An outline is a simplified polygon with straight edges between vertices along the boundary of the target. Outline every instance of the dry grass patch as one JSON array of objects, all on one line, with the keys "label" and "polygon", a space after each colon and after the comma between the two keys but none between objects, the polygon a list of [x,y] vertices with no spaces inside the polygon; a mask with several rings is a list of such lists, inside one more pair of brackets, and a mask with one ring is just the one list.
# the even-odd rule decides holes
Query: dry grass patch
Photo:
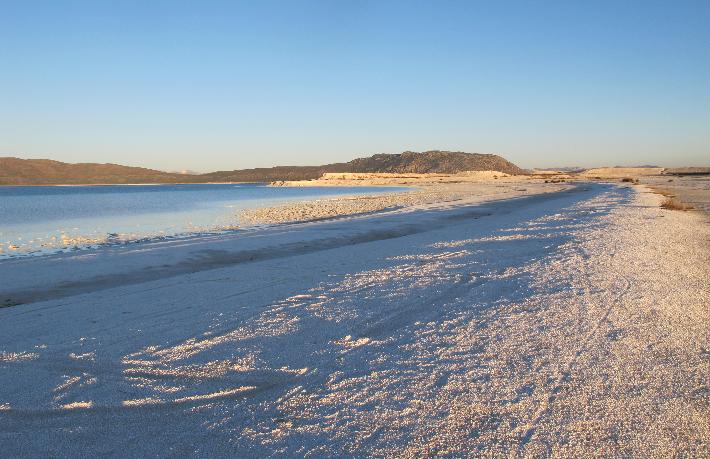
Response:
[{"label": "dry grass patch", "polygon": [[676,195],[672,193],[669,189],[657,187],[652,187],[651,191],[657,194],[659,194],[665,197],[663,201],[660,206],[665,209],[674,210],[678,210],[685,211],[694,210],[693,206],[682,201],[676,198]]},{"label": "dry grass patch", "polygon": [[679,210],[686,211],[695,209],[692,206],[672,197],[666,197],[666,199],[661,203],[661,207],[665,209],[674,210]]}]

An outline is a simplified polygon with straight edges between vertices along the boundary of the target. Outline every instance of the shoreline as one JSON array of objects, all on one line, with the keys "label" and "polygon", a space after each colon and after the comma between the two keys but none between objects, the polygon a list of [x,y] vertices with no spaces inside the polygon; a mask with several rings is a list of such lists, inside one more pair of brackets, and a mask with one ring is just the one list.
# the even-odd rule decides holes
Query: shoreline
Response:
[{"label": "shoreline", "polygon": [[[111,234],[102,239],[76,239],[81,243],[46,250],[42,249],[24,252],[6,250],[0,259],[0,263],[9,260],[50,256],[55,254],[80,253],[153,243],[176,241],[188,241],[194,238],[241,234],[279,225],[325,222],[345,218],[351,218],[424,208],[453,202],[462,205],[478,203],[482,193],[489,192],[484,199],[491,200],[496,193],[501,195],[498,199],[510,198],[529,191],[536,193],[554,192],[585,183],[619,183],[618,179],[549,182],[541,177],[531,178],[520,178],[503,177],[499,180],[440,183],[428,181],[408,184],[399,183],[383,184],[358,183],[354,181],[325,185],[334,188],[368,186],[399,188],[408,187],[408,191],[387,191],[377,195],[355,195],[316,199],[241,210],[235,214],[235,224],[169,235],[156,235],[125,239],[115,239]],[[706,179],[697,176],[668,178],[664,176],[642,177],[640,184],[657,194],[674,196],[668,190],[678,193],[682,181],[701,181]],[[696,207],[690,211],[710,216],[710,192],[702,194],[704,201],[688,201]],[[685,190],[681,188],[679,198],[683,199]],[[710,180],[706,180],[706,188],[710,190]],[[137,184],[124,184],[124,186],[140,186]]]},{"label": "shoreline", "polygon": [[[0,261],[19,258],[45,256],[55,253],[78,252],[151,242],[189,239],[187,238],[255,230],[265,222],[248,222],[239,218],[240,209],[248,209],[254,201],[234,198],[238,201],[223,201],[230,203],[224,209],[219,220],[203,220],[196,224],[191,221],[180,231],[174,231],[177,227],[165,231],[160,226],[151,230],[137,228],[133,231],[105,226],[105,231],[95,231],[92,226],[83,227],[80,219],[69,223],[65,231],[49,231],[53,222],[46,223],[47,235],[37,234],[32,238],[15,231],[14,238],[8,235],[6,240],[0,241]],[[358,187],[346,187],[336,190],[323,190],[324,197],[353,197],[372,192],[376,196],[402,192],[405,187],[388,187],[382,186],[364,190]],[[288,203],[292,201],[313,200],[313,196],[299,197],[303,195],[322,194],[319,188],[317,192],[289,193],[266,193],[276,195],[268,199]],[[247,185],[248,189],[253,184],[228,184],[227,189],[233,186]],[[260,188],[266,188],[267,184],[256,184]],[[215,209],[219,208],[221,202],[211,206]],[[101,220],[97,220],[95,224],[102,227]],[[110,215],[105,218],[119,218]],[[23,239],[30,242],[23,245]],[[157,186],[152,191],[159,191]],[[124,185],[129,188],[135,185]],[[313,220],[320,219],[314,216]]]},{"label": "shoreline", "polygon": [[[354,194],[327,198],[303,200],[271,207],[267,206],[238,211],[234,216],[234,224],[169,235],[159,234],[125,238],[112,234],[88,237],[82,236],[72,236],[67,238],[68,242],[49,248],[24,251],[8,248],[1,252],[0,261],[48,256],[60,253],[84,253],[128,246],[140,247],[140,244],[175,241],[185,241],[195,238],[225,235],[231,235],[257,231],[262,227],[282,224],[309,223],[389,212],[398,209],[433,206],[439,203],[456,201],[460,204],[480,202],[493,196],[510,197],[540,192],[557,191],[564,188],[563,184],[547,184],[526,182],[527,188],[518,187],[519,182],[489,182],[446,184],[428,183],[408,186],[398,185],[364,185],[393,190],[373,195]],[[360,188],[353,185],[340,185],[335,188]],[[408,191],[401,191],[404,186]]]},{"label": "shoreline", "polygon": [[[36,292],[58,292],[75,294],[84,290],[119,285],[123,282],[142,282],[167,275],[171,276],[192,270],[232,263],[250,262],[271,256],[260,249],[250,248],[254,241],[265,244],[275,235],[283,234],[289,242],[297,247],[304,243],[303,238],[321,238],[322,231],[352,234],[356,241],[388,233],[387,227],[395,234],[413,231],[413,225],[401,223],[420,214],[422,223],[417,226],[416,232],[433,228],[440,219],[439,215],[467,213],[467,209],[506,208],[513,206],[520,200],[540,200],[555,199],[565,193],[584,186],[565,186],[545,184],[539,191],[546,189],[550,192],[517,191],[508,189],[491,190],[487,193],[471,194],[475,190],[466,189],[467,199],[420,202],[393,210],[354,215],[344,214],[330,218],[255,224],[251,227],[215,233],[192,234],[179,238],[156,238],[133,243],[118,243],[42,255],[13,257],[0,260],[0,277],[6,280],[4,289],[0,285],[0,302],[24,303],[50,297]],[[73,260],[91,260],[92,269],[69,272],[51,270],[54,263]],[[376,222],[379,228],[369,237],[369,225]],[[328,247],[332,242],[321,241],[318,249]],[[27,268],[35,272],[31,277],[23,274]],[[114,260],[122,260],[120,265],[114,265]],[[336,238],[334,244],[341,244],[340,238]],[[199,255],[204,252],[218,255]],[[428,227],[424,222],[432,220]],[[196,257],[199,261],[188,261]]]},{"label": "shoreline", "polygon": [[[198,454],[208,456],[321,456],[464,455],[471,451],[538,456],[551,449],[563,456],[590,457],[597,451],[621,451],[635,456],[670,455],[706,456],[710,446],[703,382],[710,375],[702,344],[708,341],[708,226],[698,214],[660,209],[661,197],[640,186],[578,182],[561,191],[495,200],[492,194],[480,202],[427,204],[375,215],[341,218],[313,224],[277,225],[248,235],[207,237],[0,263],[0,300],[15,299],[21,304],[0,310],[0,408],[4,421],[0,431],[7,454],[40,456],[50,450],[62,456],[119,451],[127,455],[158,455],[167,450],[193,452],[199,436]],[[113,426],[113,435],[105,436],[105,425]]]},{"label": "shoreline", "polygon": [[[306,222],[394,210],[421,208],[439,205],[445,206],[451,203],[462,205],[479,203],[485,200],[510,198],[530,194],[557,192],[574,186],[574,182],[552,183],[545,183],[541,180],[534,181],[504,180],[497,181],[489,180],[470,182],[436,183],[431,182],[393,183],[389,186],[403,186],[412,187],[409,191],[386,193],[379,195],[359,195],[351,197],[339,197],[291,203],[277,206],[250,209],[242,212],[240,218],[250,224],[270,224]],[[353,186],[343,183],[324,185],[330,187]],[[387,186],[379,183],[365,183],[360,186]]]},{"label": "shoreline", "polygon": [[7,184],[0,184],[0,188],[7,187],[7,188],[14,187],[81,187],[104,186],[153,186],[176,185],[221,185],[244,184],[261,184],[268,186],[268,182],[165,182],[161,183],[99,183],[77,184],[25,184],[21,185]]}]

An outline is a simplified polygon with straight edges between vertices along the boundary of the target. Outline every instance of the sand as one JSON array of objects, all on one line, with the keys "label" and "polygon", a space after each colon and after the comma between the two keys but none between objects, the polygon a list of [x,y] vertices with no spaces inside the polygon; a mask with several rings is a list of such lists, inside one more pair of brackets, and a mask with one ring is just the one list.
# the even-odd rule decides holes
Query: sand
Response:
[{"label": "sand", "polygon": [[709,361],[710,229],[703,214],[660,209],[661,197],[640,185],[578,184],[558,192],[512,197],[414,205],[383,212],[259,229],[248,234],[146,244],[103,251],[0,262],[0,298],[11,297],[26,303],[0,309],[0,450],[8,457],[84,456],[355,457],[367,456],[600,457],[707,457],[710,453],[708,397]]}]

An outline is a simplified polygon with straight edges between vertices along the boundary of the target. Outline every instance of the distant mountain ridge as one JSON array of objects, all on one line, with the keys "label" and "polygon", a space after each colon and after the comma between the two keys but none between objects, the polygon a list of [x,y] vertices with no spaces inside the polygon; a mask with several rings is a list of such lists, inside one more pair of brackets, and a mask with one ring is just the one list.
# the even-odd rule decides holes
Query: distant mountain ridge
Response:
[{"label": "distant mountain ridge", "polygon": [[3,156],[0,160],[0,185],[68,185],[91,184],[125,184],[148,183],[174,183],[183,182],[186,177],[182,174],[173,174],[145,168],[125,166],[114,164],[80,163],[73,164],[45,159],[23,159]]},{"label": "distant mountain ridge", "polygon": [[494,170],[510,174],[522,174],[526,172],[498,155],[443,151],[435,150],[420,153],[408,151],[400,154],[378,154],[365,158],[358,158],[346,163],[337,163],[318,166],[278,166],[270,168],[263,168],[223,171],[192,175],[164,172],[145,168],[108,164],[84,163],[72,164],[43,159],[0,158],[0,185],[47,185],[173,183],[244,182],[270,182],[274,181],[315,179],[328,172],[380,173],[384,172],[399,173],[454,173],[468,171]]}]

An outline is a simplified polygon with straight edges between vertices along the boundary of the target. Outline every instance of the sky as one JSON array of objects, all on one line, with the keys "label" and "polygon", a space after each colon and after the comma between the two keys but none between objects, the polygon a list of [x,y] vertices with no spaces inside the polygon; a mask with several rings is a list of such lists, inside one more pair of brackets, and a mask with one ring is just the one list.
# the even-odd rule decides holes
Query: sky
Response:
[{"label": "sky", "polygon": [[108,162],[170,170],[212,171],[279,165],[316,165],[383,153],[437,149],[499,154],[523,167],[583,166],[656,164],[661,166],[710,165],[710,1],[601,0],[589,1],[252,1],[0,1],[0,156],[53,159],[70,162]]}]

